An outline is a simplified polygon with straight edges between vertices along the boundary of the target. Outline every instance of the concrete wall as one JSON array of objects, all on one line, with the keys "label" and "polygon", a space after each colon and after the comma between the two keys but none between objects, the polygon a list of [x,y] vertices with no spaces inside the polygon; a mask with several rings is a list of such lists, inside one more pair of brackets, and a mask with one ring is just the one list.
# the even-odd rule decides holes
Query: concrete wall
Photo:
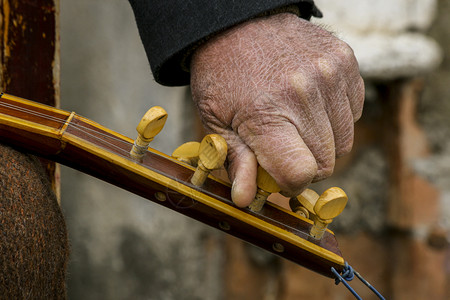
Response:
[{"label": "concrete wall", "polygon": [[[68,294],[71,299],[216,299],[219,292],[221,255],[220,242],[221,236],[202,225],[150,202],[73,170],[62,168],[62,205],[66,217],[72,249],[68,281]],[[61,0],[61,104],[63,109],[72,110],[112,129],[133,138],[137,135],[135,129],[142,115],[153,105],[160,105],[167,110],[169,117],[165,127],[152,144],[154,148],[170,154],[178,145],[193,138],[191,118],[184,117],[193,109],[186,95],[186,88],[163,88],[153,81],[130,6],[126,0],[79,0],[75,1]]]}]

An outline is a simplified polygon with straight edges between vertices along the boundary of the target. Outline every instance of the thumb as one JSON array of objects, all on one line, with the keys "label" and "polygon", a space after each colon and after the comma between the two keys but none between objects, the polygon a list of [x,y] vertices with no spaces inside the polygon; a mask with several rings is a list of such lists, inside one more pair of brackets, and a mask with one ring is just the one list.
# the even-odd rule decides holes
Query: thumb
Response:
[{"label": "thumb", "polygon": [[232,190],[231,194],[233,202],[239,207],[244,207],[249,206],[256,194],[256,189],[257,161],[255,155],[248,146],[244,144],[240,138],[232,132],[231,138],[226,138],[228,145],[228,172],[230,179],[232,182]]}]

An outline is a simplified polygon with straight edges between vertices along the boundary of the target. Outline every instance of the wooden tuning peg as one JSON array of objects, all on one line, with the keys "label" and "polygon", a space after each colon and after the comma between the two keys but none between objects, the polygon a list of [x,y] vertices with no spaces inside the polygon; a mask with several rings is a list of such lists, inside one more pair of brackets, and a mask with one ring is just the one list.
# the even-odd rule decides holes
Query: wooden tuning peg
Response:
[{"label": "wooden tuning peg", "polygon": [[167,113],[162,107],[156,106],[149,109],[143,117],[138,125],[136,129],[138,133],[138,135],[130,152],[131,157],[136,160],[141,161],[145,154],[148,148],[149,144],[154,138],[162,129],[167,119]]},{"label": "wooden tuning peg", "polygon": [[316,213],[314,211],[314,207],[316,203],[319,198],[319,195],[313,190],[309,189],[305,189],[301,194],[296,197],[291,197],[289,203],[290,207],[293,212],[307,218],[314,217],[312,216]]},{"label": "wooden tuning peg", "polygon": [[197,167],[199,158],[200,143],[198,142],[188,142],[181,145],[176,149],[173,151],[172,156],[173,157],[178,160],[182,162],[186,163],[192,166]]},{"label": "wooden tuning peg", "polygon": [[271,193],[276,193],[280,191],[279,187],[275,181],[267,172],[267,171],[260,166],[258,166],[257,173],[257,187],[258,187],[256,196],[252,202],[249,206],[250,210],[254,212],[259,212],[262,208],[266,201],[268,197]]},{"label": "wooden tuning peg", "polygon": [[314,220],[314,224],[311,229],[310,234],[313,238],[317,239],[321,239],[327,227],[332,221],[336,217],[343,211],[346,205],[348,200],[347,196],[343,190],[337,187],[333,187],[328,189],[323,193],[320,196],[314,206],[314,210],[316,217]]},{"label": "wooden tuning peg", "polygon": [[223,166],[227,153],[227,146],[226,142],[224,138],[217,134],[211,134],[204,137],[200,144],[198,154],[198,164],[196,170],[191,179],[191,183],[197,186],[202,186],[210,172]]}]

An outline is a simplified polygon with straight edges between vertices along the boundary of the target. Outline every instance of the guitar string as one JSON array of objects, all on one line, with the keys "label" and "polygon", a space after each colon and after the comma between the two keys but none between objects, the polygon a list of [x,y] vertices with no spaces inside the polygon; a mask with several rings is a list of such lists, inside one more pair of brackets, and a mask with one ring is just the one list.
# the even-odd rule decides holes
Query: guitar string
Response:
[{"label": "guitar string", "polygon": [[[99,137],[98,135],[105,137],[112,140],[117,141],[129,146],[132,146],[132,144],[122,139],[103,133],[97,131],[91,128],[71,122],[69,122],[67,127],[75,127],[77,130],[82,132],[96,140],[108,145],[109,145],[117,150],[119,156],[129,160],[130,159],[128,151],[118,146]],[[19,107],[6,103],[0,101],[0,106],[7,107],[19,111],[25,112],[31,115],[35,115],[45,119],[51,120],[56,122],[62,124],[66,123],[67,119],[60,118],[53,116],[49,116],[43,113],[36,112],[30,109]],[[134,162],[155,172],[163,175],[175,181],[179,182],[181,181],[177,178],[160,170],[158,170],[150,166],[142,164],[141,162],[135,161]],[[167,157],[155,152],[152,152],[153,154],[163,158],[167,159]],[[90,133],[95,131],[95,134]]]},{"label": "guitar string", "polygon": [[[77,129],[78,131],[82,132],[91,137],[106,144],[115,149],[126,154],[130,153],[122,148],[121,147],[98,137],[98,135],[111,140],[119,142],[125,145],[130,145],[130,143],[121,139],[105,133],[99,132],[89,127],[71,122],[68,123],[68,127],[72,127]],[[6,103],[0,103],[2,106],[19,111],[23,112],[43,118],[49,120],[54,121],[60,124],[64,124],[67,120],[65,119],[47,115],[43,113],[36,112],[30,109],[14,106],[10,104]],[[160,154],[156,153],[156,155],[161,156]],[[121,155],[125,158],[126,156]]]},{"label": "guitar string", "polygon": [[[128,146],[132,146],[132,144],[122,139],[103,133],[97,131],[91,128],[71,122],[69,122],[67,127],[73,127],[91,137],[96,140],[101,142],[117,150],[119,155],[124,158],[129,159],[129,152],[119,146],[105,140],[99,137],[100,136],[111,140],[116,141]],[[30,109],[14,106],[10,104],[0,102],[0,106],[7,107],[19,111],[25,112],[29,114],[38,116],[42,118],[54,121],[60,124],[66,123],[67,119],[60,118],[53,116],[49,116],[43,113],[36,112]],[[144,165],[136,161],[137,163],[154,171],[172,179],[176,179],[170,175],[163,172],[157,170],[149,166]],[[154,152],[152,153],[156,155],[164,158],[168,158]]]},{"label": "guitar string", "polygon": [[[59,118],[54,116],[50,116],[43,113],[36,112],[30,109],[18,107],[11,104],[5,103],[0,103],[0,105],[19,111],[25,112],[32,115],[38,116],[45,119],[54,121],[58,123],[63,124],[68,120],[61,118]],[[74,127],[79,129],[80,128],[86,130],[82,132],[88,133],[87,132],[87,131],[94,132],[99,135],[101,135],[113,140],[118,141],[125,144],[129,144],[129,143],[123,140],[107,134],[99,132],[93,129],[86,126],[81,125],[72,123],[69,123],[68,126]]]},{"label": "guitar string", "polygon": [[[125,144],[123,145],[132,146],[132,143],[116,137],[103,133],[97,131],[91,128],[71,122],[68,123],[68,127],[74,127],[78,130],[82,132],[96,140],[109,145],[114,148],[118,150],[120,156],[127,159],[130,159],[128,151],[110,142],[104,140],[99,137],[99,135],[115,141]],[[15,110],[25,112],[29,114],[38,116],[42,118],[54,121],[58,123],[62,124],[66,123],[67,119],[60,118],[53,116],[49,116],[43,113],[36,112],[30,109],[19,107],[6,103],[0,101],[0,106],[4,106]],[[139,162],[135,161],[137,163],[156,172],[161,174],[174,180],[180,180],[170,175],[143,164]],[[167,157],[155,152],[152,152],[153,154],[163,158],[167,159]],[[94,132],[95,134],[91,133]]]},{"label": "guitar string", "polygon": [[[71,122],[69,122],[68,127],[70,126],[74,127],[92,138],[107,144],[116,149],[123,154],[117,154],[126,159],[129,159],[129,152],[110,142],[104,140],[98,137],[97,135],[103,136],[109,139],[120,142],[127,145],[132,145],[128,142],[113,136],[103,133],[98,132],[91,128]],[[67,120],[65,119],[47,115],[43,113],[33,111],[33,110],[21,107],[15,106],[11,104],[3,102],[0,102],[0,106],[8,107],[8,108],[28,113],[28,114],[38,116],[42,118],[54,121],[61,124],[65,124]],[[149,166],[143,164],[139,162],[135,161],[137,163],[142,166],[171,179],[175,181],[180,182],[180,180],[173,176]],[[290,229],[294,231],[298,231],[298,229],[274,219],[267,216],[263,217],[277,224],[281,225]],[[210,194],[209,192],[191,184],[187,182],[182,181],[183,184],[203,190],[202,192]],[[214,194],[214,198],[221,198],[223,202],[229,202],[229,200]],[[168,158],[166,157],[154,152],[151,153],[166,159]],[[254,213],[260,216],[263,216],[259,213]],[[90,133],[95,131],[95,134]],[[308,233],[307,235],[311,237]]]}]

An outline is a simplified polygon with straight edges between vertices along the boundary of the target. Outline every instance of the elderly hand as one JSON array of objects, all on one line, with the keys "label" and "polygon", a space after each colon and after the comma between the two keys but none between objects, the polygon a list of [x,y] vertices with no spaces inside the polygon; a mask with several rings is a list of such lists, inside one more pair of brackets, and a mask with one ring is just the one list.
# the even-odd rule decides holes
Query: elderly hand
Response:
[{"label": "elderly hand", "polygon": [[239,25],[213,38],[196,50],[191,62],[191,84],[193,96],[207,131],[222,134],[228,144],[228,171],[232,184],[232,197],[235,204],[242,207],[250,204],[256,192],[256,175],[258,162],[274,178],[285,195],[292,196],[298,195],[309,183],[326,178],[333,173],[335,158],[350,152],[353,142],[353,123],[358,120],[362,112],[364,93],[364,86],[353,52],[349,46],[326,31],[292,14],[284,13],[273,16],[255,19]]}]

